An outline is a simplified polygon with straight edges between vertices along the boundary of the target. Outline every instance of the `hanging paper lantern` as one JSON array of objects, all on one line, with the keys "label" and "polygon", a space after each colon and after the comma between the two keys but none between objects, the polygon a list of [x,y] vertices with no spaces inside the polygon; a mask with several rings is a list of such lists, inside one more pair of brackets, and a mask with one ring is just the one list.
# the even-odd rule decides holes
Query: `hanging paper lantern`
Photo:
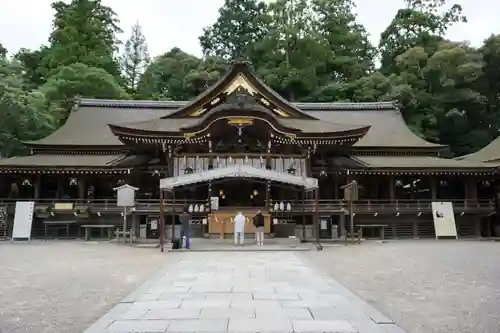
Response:
[{"label": "hanging paper lantern", "polygon": [[194,208],[192,204],[190,204],[188,208],[188,210],[191,214],[192,213]]},{"label": "hanging paper lantern", "polygon": [[221,198],[224,199],[225,199],[225,195],[223,194]]},{"label": "hanging paper lantern", "polygon": [[280,210],[283,211],[284,211],[285,207],[284,203],[282,202],[284,201],[280,202],[279,207]]},{"label": "hanging paper lantern", "polygon": [[194,212],[199,212],[199,207],[200,206],[196,205],[194,207]]},{"label": "hanging paper lantern", "polygon": [[252,193],[250,196],[250,199],[254,199],[254,195]]},{"label": "hanging paper lantern", "polygon": [[205,206],[204,205],[200,205],[199,208],[199,212],[203,212],[205,210]]},{"label": "hanging paper lantern", "polygon": [[288,202],[286,206],[286,210],[289,211],[291,211],[292,208],[290,202]]},{"label": "hanging paper lantern", "polygon": [[278,211],[279,209],[279,205],[277,201],[274,206],[274,211]]},{"label": "hanging paper lantern", "polygon": [[224,195],[224,191],[221,189],[220,188],[219,195],[222,196]]},{"label": "hanging paper lantern", "polygon": [[256,190],[254,190],[253,193],[254,196],[257,196],[258,195],[258,191]]}]

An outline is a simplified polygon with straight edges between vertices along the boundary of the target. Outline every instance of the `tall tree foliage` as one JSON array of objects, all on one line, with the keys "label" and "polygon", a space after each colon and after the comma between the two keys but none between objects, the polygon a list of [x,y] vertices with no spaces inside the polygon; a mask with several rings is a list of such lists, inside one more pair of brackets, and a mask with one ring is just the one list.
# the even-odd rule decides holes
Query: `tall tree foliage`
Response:
[{"label": "tall tree foliage", "polygon": [[146,98],[170,100],[188,100],[194,98],[216,82],[227,69],[226,63],[223,59],[215,57],[208,57],[204,59],[200,59],[188,54],[177,48],[174,48],[168,52],[154,59],[147,68],[139,84],[138,93],[141,98]]},{"label": "tall tree foliage", "polygon": [[211,26],[204,28],[202,36],[199,37],[200,44],[204,55],[219,57],[226,61],[238,57],[244,57],[253,58],[252,48],[255,42],[266,35],[267,31],[266,26],[266,22],[263,15],[266,8],[265,2],[254,0],[225,0],[224,4],[219,10],[219,16],[216,22]]},{"label": "tall tree foliage", "polygon": [[258,70],[259,74],[275,89],[284,96],[291,100],[300,100],[308,96],[315,88],[324,83],[325,79],[319,73],[325,73],[327,60],[333,58],[334,54],[329,45],[329,40],[314,29],[314,13],[308,0],[278,0],[269,4],[267,14],[269,23],[269,34],[258,43],[258,49],[262,54],[263,63]]},{"label": "tall tree foliage", "polygon": [[130,94],[135,95],[137,91],[139,80],[149,64],[150,60],[146,39],[142,32],[141,26],[137,23],[132,28],[131,35],[125,43],[123,53],[120,58],[121,69],[124,83]]},{"label": "tall tree foliage", "polygon": [[118,45],[117,33],[121,32],[116,14],[110,7],[103,5],[101,0],[73,0],[69,3],[59,1],[52,4],[55,14],[53,22],[53,30],[49,38],[50,46],[44,65],[49,72],[56,70],[62,67],[76,63],[81,63],[92,67],[101,68],[118,78],[120,73],[119,67],[115,57]]},{"label": "tall tree foliage", "polygon": [[40,90],[45,96],[50,106],[49,111],[52,116],[57,120],[60,126],[67,118],[77,98],[82,97],[113,99],[126,99],[131,97],[126,92],[116,81],[114,77],[103,69],[89,66],[80,63],[76,63],[61,68],[56,74],[50,77]]},{"label": "tall tree foliage", "polygon": [[313,12],[315,18],[313,23],[314,31],[318,32],[320,36],[327,41],[333,55],[332,57],[326,59],[327,63],[325,70],[325,75],[331,75],[331,80],[342,81],[348,81],[362,77],[372,70],[374,66],[375,49],[368,40],[368,35],[364,27],[356,22],[356,16],[354,12],[355,3],[351,0],[312,0],[311,4]]},{"label": "tall tree foliage", "polygon": [[6,57],[8,51],[2,44],[1,42],[0,45],[0,59],[2,59]]},{"label": "tall tree foliage", "polygon": [[379,49],[381,56],[382,71],[388,73],[395,70],[395,66],[394,59],[401,54],[410,48],[416,46],[423,46],[427,48],[435,48],[446,32],[451,25],[458,22],[466,22],[466,18],[462,13],[462,7],[456,3],[447,8],[446,0],[405,0],[406,8],[399,9],[392,21],[382,34],[379,45]]},{"label": "tall tree foliage", "polygon": [[43,46],[38,50],[31,50],[23,48],[18,51],[13,57],[24,67],[23,76],[25,80],[26,85],[30,88],[36,88],[45,83],[47,78],[47,70],[43,67],[42,63],[50,50],[47,47]]},{"label": "tall tree foliage", "polygon": [[24,87],[24,82],[22,74],[23,70],[19,63],[5,59],[0,59],[0,120],[0,150],[2,158],[25,152],[22,142],[39,139],[49,134],[54,128],[55,123],[53,118],[44,110],[45,98],[43,94],[37,91],[27,91]]}]

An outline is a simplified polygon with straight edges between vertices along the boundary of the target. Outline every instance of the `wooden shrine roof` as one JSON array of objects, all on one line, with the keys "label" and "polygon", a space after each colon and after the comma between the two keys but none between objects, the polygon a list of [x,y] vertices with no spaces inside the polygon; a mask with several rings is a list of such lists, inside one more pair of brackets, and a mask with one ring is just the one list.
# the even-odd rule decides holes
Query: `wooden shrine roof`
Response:
[{"label": "wooden shrine roof", "polygon": [[[149,122],[153,123],[160,118],[171,114],[183,104],[188,102],[170,101],[130,101],[81,99],[75,109],[70,115],[66,123],[53,133],[45,138],[27,144],[36,147],[66,146],[85,147],[111,146],[122,150],[124,145],[111,131],[108,124],[120,126],[130,123]],[[313,117],[326,122],[356,126],[371,126],[367,134],[354,144],[354,148],[382,148],[386,147],[403,149],[410,148],[436,149],[443,146],[429,142],[421,138],[409,129],[395,104],[391,102],[381,102],[379,103],[296,103],[306,113]],[[163,123],[171,125],[156,125],[176,128],[194,120],[173,118]]]},{"label": "wooden shrine roof", "polygon": [[483,162],[500,166],[500,137],[498,137],[481,149],[476,152],[467,155],[461,156],[456,158],[456,160],[466,161],[475,163],[479,163]]},{"label": "wooden shrine roof", "polygon": [[495,172],[495,168],[491,165],[478,162],[461,161],[449,158],[443,158],[432,156],[418,156],[414,155],[400,156],[381,156],[355,155],[350,157],[364,166],[356,171],[362,171],[362,169],[380,172],[378,173],[391,172],[402,172],[406,173],[410,172],[420,173],[424,170],[428,170],[434,172],[467,174],[469,171],[471,174],[484,173],[491,173]]},{"label": "wooden shrine roof", "polygon": [[69,155],[63,154],[34,154],[34,155],[14,157],[10,158],[0,159],[0,170],[9,169],[9,170],[28,171],[47,170],[47,168],[54,168],[59,171],[68,170],[74,170],[97,169],[101,170],[110,169],[114,169],[120,166],[122,161],[126,160],[127,158],[126,154],[112,154],[108,155],[90,154]]}]

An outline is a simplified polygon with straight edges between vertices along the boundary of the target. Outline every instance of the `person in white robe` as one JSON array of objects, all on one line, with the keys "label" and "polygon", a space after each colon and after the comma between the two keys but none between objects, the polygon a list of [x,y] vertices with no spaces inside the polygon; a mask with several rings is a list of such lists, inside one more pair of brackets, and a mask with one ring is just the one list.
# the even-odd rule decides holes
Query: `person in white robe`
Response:
[{"label": "person in white robe", "polygon": [[234,241],[235,245],[243,245],[244,243],[244,233],[245,223],[246,219],[242,212],[240,212],[235,216],[234,221]]}]

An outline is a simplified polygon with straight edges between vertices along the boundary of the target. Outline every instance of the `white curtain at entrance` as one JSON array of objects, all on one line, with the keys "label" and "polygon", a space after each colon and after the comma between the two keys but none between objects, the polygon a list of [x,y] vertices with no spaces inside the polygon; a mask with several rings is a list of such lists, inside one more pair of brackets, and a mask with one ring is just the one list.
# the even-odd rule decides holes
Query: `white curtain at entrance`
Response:
[{"label": "white curtain at entrance", "polygon": [[290,184],[303,187],[308,190],[315,189],[318,187],[318,180],[315,178],[303,177],[292,175],[288,173],[282,173],[271,170],[256,168],[250,165],[238,164],[220,168],[218,168],[197,173],[183,175],[162,179],[160,181],[160,188],[163,189],[171,190],[176,187],[199,183],[222,178],[252,178],[263,179]]}]

